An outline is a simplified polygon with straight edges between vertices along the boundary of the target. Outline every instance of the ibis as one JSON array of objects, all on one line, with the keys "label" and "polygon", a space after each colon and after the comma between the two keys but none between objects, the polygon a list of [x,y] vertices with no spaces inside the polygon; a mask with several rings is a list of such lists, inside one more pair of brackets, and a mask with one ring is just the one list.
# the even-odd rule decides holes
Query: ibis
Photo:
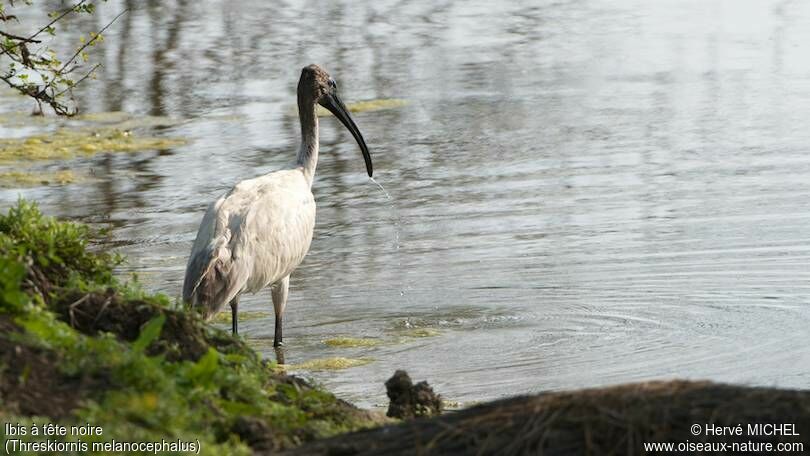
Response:
[{"label": "ibis", "polygon": [[302,70],[297,89],[297,101],[301,132],[301,141],[296,160],[292,166],[240,182],[209,206],[199,227],[187,265],[183,289],[183,300],[209,320],[229,304],[232,312],[232,332],[238,334],[238,306],[242,293],[255,293],[270,287],[275,316],[274,347],[282,345],[282,322],[288,296],[290,276],[300,264],[310,248],[316,216],[316,204],[311,190],[319,153],[319,124],[316,109],[319,104],[330,111],[351,133],[359,145],[369,177],[373,174],[371,158],[363,137],[338,94],[336,81],[318,65],[309,65]]}]

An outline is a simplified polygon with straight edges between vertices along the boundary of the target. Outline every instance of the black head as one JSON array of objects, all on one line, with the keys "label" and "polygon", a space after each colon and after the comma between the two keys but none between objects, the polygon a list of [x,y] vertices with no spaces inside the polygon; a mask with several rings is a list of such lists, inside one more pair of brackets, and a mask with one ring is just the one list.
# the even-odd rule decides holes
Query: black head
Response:
[{"label": "black head", "polygon": [[317,65],[313,64],[302,69],[298,87],[299,106],[318,103],[332,113],[351,133],[360,147],[369,177],[373,175],[373,169],[370,154],[361,133],[351,117],[348,110],[338,95],[337,83],[327,72]]}]

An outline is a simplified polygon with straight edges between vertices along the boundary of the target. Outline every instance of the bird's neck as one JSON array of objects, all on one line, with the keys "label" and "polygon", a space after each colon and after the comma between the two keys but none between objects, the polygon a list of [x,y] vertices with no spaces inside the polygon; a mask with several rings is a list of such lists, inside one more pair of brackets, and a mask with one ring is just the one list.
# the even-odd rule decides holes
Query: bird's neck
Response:
[{"label": "bird's neck", "polygon": [[316,113],[316,105],[314,101],[303,99],[300,96],[298,102],[300,125],[301,123],[301,143],[297,157],[297,165],[302,167],[304,175],[311,188],[318,160],[319,144],[318,121]]}]

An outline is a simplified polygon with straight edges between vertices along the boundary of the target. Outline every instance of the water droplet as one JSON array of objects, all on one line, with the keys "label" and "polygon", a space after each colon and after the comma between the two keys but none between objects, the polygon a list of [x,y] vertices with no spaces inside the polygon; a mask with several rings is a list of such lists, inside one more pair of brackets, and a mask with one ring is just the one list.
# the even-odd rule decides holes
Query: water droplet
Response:
[{"label": "water droplet", "polygon": [[[372,177],[370,179],[380,190],[384,195],[386,199],[390,202],[389,206],[392,214],[392,218],[394,233],[394,237],[393,241],[394,251],[397,252],[397,265],[400,269],[402,266],[402,261],[399,252],[401,247],[400,240],[400,235],[402,222],[398,211],[394,201],[391,196],[381,184]],[[404,290],[405,286],[404,282],[400,284],[403,289],[400,290],[400,296],[406,299]]]},{"label": "water droplet", "polygon": [[389,194],[382,185],[378,182],[372,177],[368,178],[379,187],[378,188],[382,191],[385,196],[387,200],[391,200],[391,198]]}]

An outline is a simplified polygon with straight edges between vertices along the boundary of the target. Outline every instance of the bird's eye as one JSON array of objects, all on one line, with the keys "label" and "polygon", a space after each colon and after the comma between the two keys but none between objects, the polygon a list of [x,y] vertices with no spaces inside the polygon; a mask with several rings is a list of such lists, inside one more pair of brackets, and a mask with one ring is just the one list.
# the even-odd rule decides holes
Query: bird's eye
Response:
[{"label": "bird's eye", "polygon": [[330,87],[332,88],[336,88],[337,86],[336,81],[332,78],[330,77],[328,82]]}]

